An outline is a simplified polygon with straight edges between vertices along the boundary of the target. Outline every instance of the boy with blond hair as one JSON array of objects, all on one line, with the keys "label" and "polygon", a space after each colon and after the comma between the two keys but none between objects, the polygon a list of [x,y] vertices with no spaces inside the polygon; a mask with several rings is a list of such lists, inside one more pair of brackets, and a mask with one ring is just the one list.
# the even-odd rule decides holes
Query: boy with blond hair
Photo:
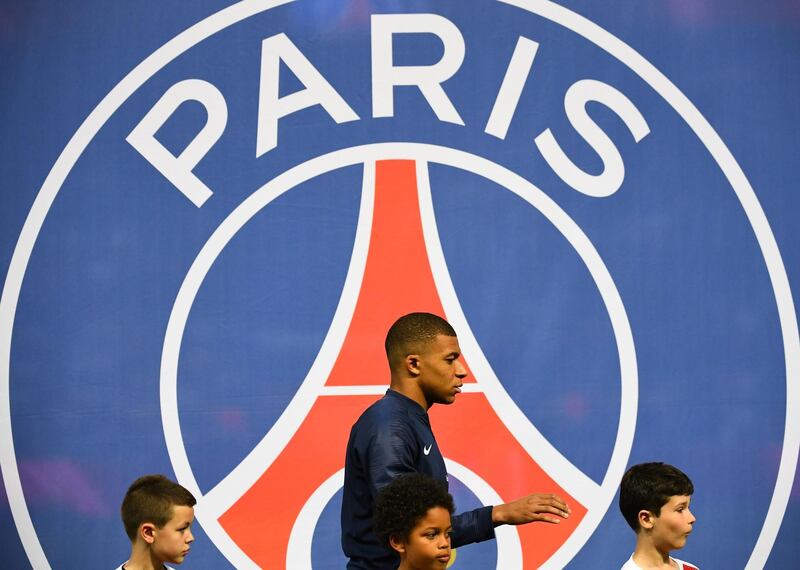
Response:
[{"label": "boy with blond hair", "polygon": [[129,559],[116,570],[170,570],[166,563],[181,564],[190,550],[190,545],[194,540],[191,530],[194,514],[195,498],[188,490],[162,475],[146,475],[139,478],[129,487],[121,506],[121,515],[126,533],[131,541],[131,553]]}]

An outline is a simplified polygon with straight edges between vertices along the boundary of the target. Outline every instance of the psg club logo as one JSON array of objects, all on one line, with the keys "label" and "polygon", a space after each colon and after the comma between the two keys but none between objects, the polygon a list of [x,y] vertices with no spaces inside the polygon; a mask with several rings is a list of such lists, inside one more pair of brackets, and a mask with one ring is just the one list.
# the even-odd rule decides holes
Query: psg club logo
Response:
[{"label": "psg club logo", "polygon": [[[496,541],[457,549],[453,568],[561,568],[598,548],[592,538],[615,518],[614,496],[626,466],[656,453],[686,465],[700,491],[713,480],[703,457],[724,467],[736,420],[714,403],[770,369],[766,388],[780,393],[787,418],[797,417],[798,395],[788,382],[798,367],[797,328],[787,280],[774,238],[745,175],[718,135],[682,92],[637,52],[590,21],[553,3],[519,1],[482,4],[469,10],[457,1],[413,10],[367,4],[315,20],[304,3],[241,2],[212,15],[170,40],[124,77],[89,115],[64,150],[41,189],[14,253],[2,300],[3,439],[14,443],[0,457],[10,506],[27,555],[35,567],[58,566],[45,511],[28,490],[26,459],[52,447],[52,455],[134,476],[138,469],[169,471],[199,499],[195,512],[207,549],[236,568],[340,568],[345,564],[338,541],[344,450],[351,424],[388,386],[382,337],[398,315],[420,310],[444,315],[456,328],[469,375],[455,404],[430,410],[458,509],[503,502],[531,492],[554,492],[568,499],[573,515],[563,524],[498,527]],[[744,531],[748,548],[735,563],[763,566],[777,534],[794,477],[799,435],[775,417],[763,429],[783,450],[770,491],[751,499],[769,506]],[[57,420],[67,400],[83,417],[80,425]],[[704,412],[720,430],[695,423]]]}]

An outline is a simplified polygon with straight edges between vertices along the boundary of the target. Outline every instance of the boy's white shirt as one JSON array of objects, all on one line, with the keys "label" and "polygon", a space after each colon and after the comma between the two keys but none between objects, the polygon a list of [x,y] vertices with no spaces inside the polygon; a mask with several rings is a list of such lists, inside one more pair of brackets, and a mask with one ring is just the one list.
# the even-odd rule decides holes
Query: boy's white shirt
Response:
[{"label": "boy's white shirt", "polygon": [[[641,567],[636,564],[633,559],[633,554],[629,559],[621,568],[621,570],[641,570]],[[689,567],[696,568],[700,569],[696,565],[685,562],[681,560],[670,557],[671,560],[677,563],[680,570],[683,570]]]}]

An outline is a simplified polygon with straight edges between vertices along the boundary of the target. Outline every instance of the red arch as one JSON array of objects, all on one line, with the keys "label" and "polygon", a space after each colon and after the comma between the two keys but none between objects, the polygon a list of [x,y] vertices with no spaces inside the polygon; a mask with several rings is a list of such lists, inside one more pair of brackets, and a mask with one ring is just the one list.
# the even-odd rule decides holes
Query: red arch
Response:
[{"label": "red arch", "polygon": [[[444,315],[431,270],[424,241],[417,193],[416,166],[413,161],[398,160],[377,162],[374,212],[370,243],[362,286],[344,344],[325,386],[388,385],[389,375],[383,348],[383,340],[387,329],[398,316],[414,311],[425,311]],[[252,487],[220,519],[221,524],[243,551],[260,566],[267,568],[285,568],[288,539],[297,516],[311,494],[332,475],[343,467],[345,449],[350,428],[362,411],[380,396],[374,395],[332,395],[319,397],[301,426],[280,455]],[[485,480],[506,501],[535,491],[556,493],[567,499],[572,508],[572,517],[558,525],[528,525],[519,527],[525,568],[536,567],[552,555],[573,531],[585,514],[585,509],[549,478],[502,423],[482,393],[463,393],[453,406],[437,406],[432,410],[431,417],[439,446],[445,456],[463,465]],[[471,376],[465,382],[476,382]]]}]

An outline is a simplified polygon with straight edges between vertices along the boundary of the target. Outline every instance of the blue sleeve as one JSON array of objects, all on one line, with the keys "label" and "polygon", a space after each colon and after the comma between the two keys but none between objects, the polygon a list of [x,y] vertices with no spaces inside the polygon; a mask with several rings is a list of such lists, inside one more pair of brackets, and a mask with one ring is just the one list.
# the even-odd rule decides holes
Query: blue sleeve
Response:
[{"label": "blue sleeve", "polygon": [[417,472],[415,459],[419,453],[415,439],[407,426],[400,422],[393,421],[388,425],[378,427],[370,443],[367,451],[368,455],[365,462],[368,467],[369,484],[371,496],[374,499],[378,491],[398,475]]},{"label": "blue sleeve", "polygon": [[486,506],[474,510],[454,515],[452,519],[453,534],[452,539],[452,547],[454,548],[468,544],[479,542],[495,538],[494,526],[492,519],[492,506]]}]

